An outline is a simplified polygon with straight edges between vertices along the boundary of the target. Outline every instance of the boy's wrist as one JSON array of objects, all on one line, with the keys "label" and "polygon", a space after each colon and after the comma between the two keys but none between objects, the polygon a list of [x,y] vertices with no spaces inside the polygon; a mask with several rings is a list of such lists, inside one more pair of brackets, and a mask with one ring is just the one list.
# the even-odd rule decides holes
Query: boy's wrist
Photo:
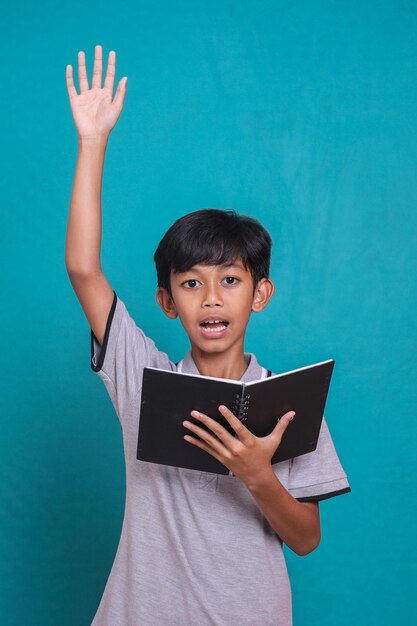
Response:
[{"label": "boy's wrist", "polygon": [[94,148],[92,149],[100,148],[104,148],[107,146],[109,135],[105,134],[106,135],[92,136],[78,136],[78,144],[79,148]]},{"label": "boy's wrist", "polygon": [[266,467],[253,474],[244,481],[247,487],[250,492],[257,492],[261,490],[267,486],[270,486],[272,480],[272,483],[276,482],[276,476],[273,470],[272,465]]}]

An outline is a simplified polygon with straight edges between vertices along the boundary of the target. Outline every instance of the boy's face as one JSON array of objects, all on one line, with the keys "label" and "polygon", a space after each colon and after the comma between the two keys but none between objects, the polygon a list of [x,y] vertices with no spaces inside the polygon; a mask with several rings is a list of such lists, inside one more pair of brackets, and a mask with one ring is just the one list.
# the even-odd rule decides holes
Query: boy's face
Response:
[{"label": "boy's face", "polygon": [[157,301],[168,317],[173,319],[179,316],[193,348],[197,348],[205,353],[223,352],[238,345],[243,346],[245,331],[252,311],[259,312],[266,306],[273,294],[274,286],[270,279],[264,278],[259,282],[254,292],[253,276],[244,266],[239,258],[233,264],[219,265],[208,265],[198,264],[186,272],[178,273],[171,272],[171,286],[172,298],[163,287],[157,290]]}]

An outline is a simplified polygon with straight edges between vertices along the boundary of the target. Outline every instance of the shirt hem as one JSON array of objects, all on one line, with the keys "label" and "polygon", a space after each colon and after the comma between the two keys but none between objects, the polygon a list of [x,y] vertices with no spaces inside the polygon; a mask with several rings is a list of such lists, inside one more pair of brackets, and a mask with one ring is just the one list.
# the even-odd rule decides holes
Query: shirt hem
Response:
[{"label": "shirt hem", "polygon": [[90,363],[91,369],[95,372],[99,372],[102,368],[104,361],[106,353],[110,330],[113,319],[117,301],[117,296],[115,291],[113,290],[114,297],[108,317],[106,325],[105,332],[97,364],[94,363],[94,344],[93,340],[95,339],[99,345],[100,345],[92,329],[90,327],[90,348],[91,352]]},{"label": "shirt hem", "polygon": [[294,498],[300,502],[311,502],[324,500],[332,497],[348,493],[352,491],[350,487],[347,487],[342,489],[322,494],[313,495],[301,497]]}]

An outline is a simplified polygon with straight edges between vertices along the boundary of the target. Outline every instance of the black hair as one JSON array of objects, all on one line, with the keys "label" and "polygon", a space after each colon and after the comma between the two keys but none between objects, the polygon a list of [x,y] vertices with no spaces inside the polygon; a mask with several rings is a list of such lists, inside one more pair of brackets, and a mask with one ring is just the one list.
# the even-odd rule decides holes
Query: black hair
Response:
[{"label": "black hair", "polygon": [[234,210],[211,209],[202,209],[189,213],[175,221],[162,238],[154,254],[154,260],[157,272],[158,287],[165,288],[171,296],[170,279],[171,271],[178,272],[186,272],[196,264],[217,265],[233,262],[240,257],[245,268],[251,272],[255,287],[262,278],[269,277],[269,273],[272,241],[268,232],[256,219],[246,216],[240,215]]}]

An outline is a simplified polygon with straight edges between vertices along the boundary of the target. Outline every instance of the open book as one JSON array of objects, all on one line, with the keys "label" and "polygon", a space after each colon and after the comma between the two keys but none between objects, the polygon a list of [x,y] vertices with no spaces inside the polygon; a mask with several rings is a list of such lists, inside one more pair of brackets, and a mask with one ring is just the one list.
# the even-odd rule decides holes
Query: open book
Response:
[{"label": "open book", "polygon": [[316,449],[329,387],[335,361],[331,359],[325,361],[252,382],[247,382],[188,374],[147,367],[143,371],[143,380],[137,451],[137,459],[144,461],[221,474],[230,474],[229,469],[208,453],[182,438],[186,433],[196,438],[195,434],[181,424],[185,419],[205,428],[199,421],[191,417],[190,412],[195,409],[213,418],[234,435],[234,431],[217,409],[222,404],[228,407],[252,433],[259,437],[270,434],[277,422],[286,412],[293,410],[297,413],[285,430],[282,440],[271,460],[272,464],[311,452]]}]

